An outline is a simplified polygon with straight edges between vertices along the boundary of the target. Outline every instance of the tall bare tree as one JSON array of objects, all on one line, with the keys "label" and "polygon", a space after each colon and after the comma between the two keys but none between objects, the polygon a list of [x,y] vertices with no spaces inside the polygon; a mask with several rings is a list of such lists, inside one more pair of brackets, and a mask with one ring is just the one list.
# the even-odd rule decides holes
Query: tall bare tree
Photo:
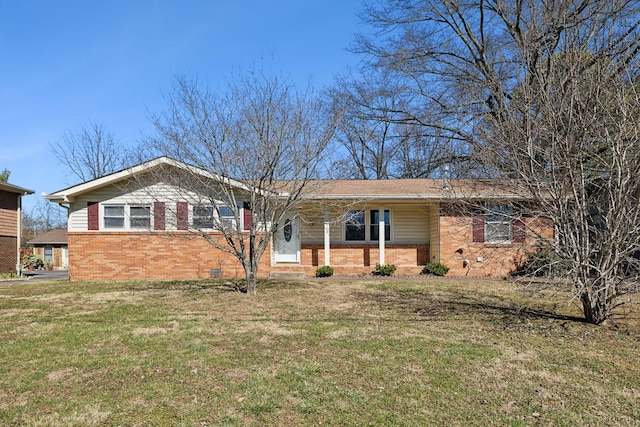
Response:
[{"label": "tall bare tree", "polygon": [[[325,92],[329,114],[338,114],[343,117],[338,126],[334,140],[337,146],[334,166],[342,172],[341,177],[360,179],[408,178],[427,177],[437,173],[438,169],[460,157],[453,154],[447,137],[443,137],[442,132],[427,132],[409,112],[419,110],[416,103],[424,100],[417,98],[388,68],[364,68],[359,76],[348,75],[336,78],[334,85]],[[420,121],[425,121],[430,113],[428,109],[423,109]]]},{"label": "tall bare tree", "polygon": [[100,123],[90,122],[75,132],[68,132],[63,135],[61,140],[51,145],[52,151],[54,155],[62,165],[66,167],[68,174],[77,178],[82,182],[87,181],[110,174],[126,166],[125,161],[126,147],[115,140],[114,136]]},{"label": "tall bare tree", "polygon": [[[168,98],[168,111],[153,118],[158,135],[149,141],[156,152],[181,161],[195,168],[177,176],[168,173],[162,180],[181,190],[180,194],[196,196],[195,204],[205,207],[198,212],[208,218],[188,225],[191,233],[206,239],[212,247],[230,254],[239,260],[245,271],[248,295],[256,294],[256,277],[260,260],[276,232],[283,229],[299,214],[305,193],[310,189],[311,181],[316,178],[324,150],[333,135],[335,125],[323,116],[321,102],[311,89],[299,92],[290,81],[280,77],[268,77],[260,72],[252,72],[238,77],[231,81],[225,91],[219,93],[199,86],[197,82],[178,77]],[[251,221],[244,221],[244,231],[239,225],[246,209],[251,209]],[[210,233],[212,227],[218,233]]]},{"label": "tall bare tree", "polygon": [[626,0],[514,0],[388,0],[366,10],[365,19],[380,29],[380,38],[359,39],[359,50],[373,55],[376,66],[388,67],[404,77],[413,89],[438,109],[441,119],[423,125],[448,132],[456,139],[467,143],[488,174],[517,180],[540,207],[540,213],[556,222],[555,251],[566,264],[587,321],[600,325],[636,286],[638,275],[637,255],[640,241],[638,195],[639,141],[638,136],[639,98],[636,92],[640,46],[640,3]]}]

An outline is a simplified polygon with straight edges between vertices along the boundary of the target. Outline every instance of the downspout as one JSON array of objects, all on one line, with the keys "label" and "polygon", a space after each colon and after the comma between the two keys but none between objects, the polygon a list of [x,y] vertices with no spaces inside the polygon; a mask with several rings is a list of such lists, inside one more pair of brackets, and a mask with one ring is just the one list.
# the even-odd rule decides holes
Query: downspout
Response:
[{"label": "downspout", "polygon": [[17,249],[16,258],[16,272],[19,276],[22,274],[21,269],[21,261],[20,256],[22,224],[22,194],[19,193],[17,201],[17,234],[16,251]]}]

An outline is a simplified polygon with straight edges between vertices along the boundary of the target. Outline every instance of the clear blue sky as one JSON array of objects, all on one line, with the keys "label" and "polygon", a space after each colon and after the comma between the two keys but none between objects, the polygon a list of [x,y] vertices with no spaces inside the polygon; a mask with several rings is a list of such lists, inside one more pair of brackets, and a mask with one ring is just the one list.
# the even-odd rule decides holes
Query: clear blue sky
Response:
[{"label": "clear blue sky", "polygon": [[231,73],[254,66],[287,76],[301,85],[310,78],[316,89],[330,84],[336,74],[356,65],[361,58],[345,50],[353,43],[355,33],[367,30],[356,15],[361,9],[361,0],[74,0],[0,0],[0,171],[7,167],[11,172],[10,183],[35,190],[36,194],[24,198],[25,209],[31,209],[42,192],[51,193],[74,181],[52,155],[48,146],[60,139],[65,132],[75,132],[90,121],[103,124],[122,143],[133,143],[152,130],[148,118],[149,113],[161,111],[165,104],[162,95],[176,75],[196,76],[213,87],[224,85]]}]

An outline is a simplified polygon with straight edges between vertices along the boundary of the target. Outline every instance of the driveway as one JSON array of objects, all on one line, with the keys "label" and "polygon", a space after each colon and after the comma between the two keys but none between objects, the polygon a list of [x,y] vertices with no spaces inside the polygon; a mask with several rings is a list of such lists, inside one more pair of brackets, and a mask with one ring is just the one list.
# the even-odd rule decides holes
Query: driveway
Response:
[{"label": "driveway", "polygon": [[0,284],[5,283],[18,283],[36,281],[46,281],[69,280],[68,270],[43,270],[31,271],[27,270],[23,272],[23,277],[19,278],[4,280],[0,281]]}]

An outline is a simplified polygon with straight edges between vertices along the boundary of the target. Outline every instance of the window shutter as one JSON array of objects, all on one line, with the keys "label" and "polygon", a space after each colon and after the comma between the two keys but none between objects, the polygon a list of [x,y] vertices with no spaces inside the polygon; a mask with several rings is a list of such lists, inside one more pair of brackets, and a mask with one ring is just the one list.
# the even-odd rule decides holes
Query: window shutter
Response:
[{"label": "window shutter", "polygon": [[516,219],[513,223],[513,243],[525,243],[526,237],[526,225],[523,219]]},{"label": "window shutter", "polygon": [[188,230],[188,202],[177,202],[176,206],[177,220],[177,230]]},{"label": "window shutter", "polygon": [[473,218],[472,230],[473,232],[473,242],[484,242],[484,238],[485,232],[484,227],[485,223],[485,219],[484,215],[474,215]]},{"label": "window shutter", "polygon": [[244,227],[242,228],[246,231],[251,229],[252,225],[252,214],[251,207],[249,202],[244,202],[243,207],[243,221]]},{"label": "window shutter", "polygon": [[153,213],[154,211],[153,223],[154,221],[154,230],[165,230],[165,202],[154,202]]},{"label": "window shutter", "polygon": [[87,202],[88,220],[88,230],[99,230],[99,202]]}]

